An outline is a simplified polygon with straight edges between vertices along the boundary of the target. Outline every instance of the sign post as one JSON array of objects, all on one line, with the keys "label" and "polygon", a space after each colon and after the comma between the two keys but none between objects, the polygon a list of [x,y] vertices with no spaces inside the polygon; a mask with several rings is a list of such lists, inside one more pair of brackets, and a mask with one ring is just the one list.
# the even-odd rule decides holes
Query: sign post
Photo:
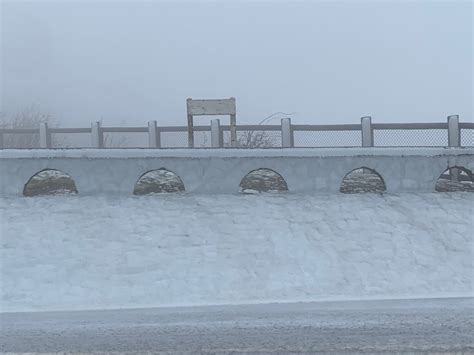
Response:
[{"label": "sign post", "polygon": [[194,148],[194,124],[193,120],[194,116],[215,115],[229,115],[230,119],[231,147],[237,147],[236,122],[236,109],[235,98],[232,97],[228,99],[201,99],[197,100],[190,98],[187,99],[187,109],[188,131],[188,148]]}]

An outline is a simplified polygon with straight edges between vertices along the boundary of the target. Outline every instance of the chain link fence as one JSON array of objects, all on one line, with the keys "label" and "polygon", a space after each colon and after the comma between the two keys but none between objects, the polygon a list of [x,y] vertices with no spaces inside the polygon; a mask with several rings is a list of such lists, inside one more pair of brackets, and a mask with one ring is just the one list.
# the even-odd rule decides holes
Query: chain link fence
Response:
[{"label": "chain link fence", "polygon": [[297,147],[360,147],[362,143],[362,136],[361,131],[349,130],[345,131],[294,131],[294,146]]},{"label": "chain link fence", "polygon": [[[390,129],[374,129],[374,146],[385,147],[430,147],[439,147],[448,146],[447,130],[439,129],[396,130]],[[294,131],[294,147],[361,147],[362,138],[361,131],[348,130],[346,131]],[[237,131],[237,145],[241,148],[276,148],[282,146],[282,136],[281,131],[263,129],[258,131]],[[104,135],[104,148],[144,148],[148,146],[148,135],[144,132],[137,133],[107,132]],[[90,133],[69,134],[65,133],[53,133],[51,136],[53,148],[86,148],[91,147]],[[4,134],[4,147],[9,148],[39,148],[39,133],[26,133],[22,134]],[[188,140],[187,131],[179,132],[161,132],[161,147],[166,148],[184,148],[188,146]],[[211,131],[195,131],[194,136],[195,148],[211,148]],[[460,130],[461,147],[474,147],[474,129],[464,128]],[[224,130],[224,147],[230,147],[230,131]]]},{"label": "chain link fence", "polygon": [[[188,147],[188,131],[181,131],[179,132],[161,132],[161,148],[184,148]],[[210,130],[208,131],[194,131],[194,142],[195,148],[207,148],[211,147],[211,134]]]},{"label": "chain link fence", "polygon": [[134,132],[130,133],[118,132],[107,132],[103,134],[103,144],[104,148],[143,148],[148,147],[148,134],[145,132]]},{"label": "chain link fence", "polygon": [[[293,125],[288,121],[286,125],[280,125],[241,125],[236,127],[237,148],[260,148],[301,147],[360,147],[364,146],[387,147],[446,147],[450,144],[456,146],[460,137],[460,147],[474,147],[474,126],[470,123],[460,123],[458,128],[449,128],[448,124],[440,123],[370,124],[365,126],[360,124],[334,125]],[[155,122],[155,136],[160,137],[154,146],[150,127],[119,127],[67,128],[20,129],[0,130],[0,148],[87,148],[91,147],[112,148],[145,148],[149,147],[170,148],[188,148],[188,131],[187,126],[157,127]],[[211,126],[194,126],[194,148],[212,148],[212,139]],[[224,147],[231,147],[230,126],[218,126],[220,145]],[[447,139],[451,133],[451,142]]]},{"label": "chain link fence", "polygon": [[183,131],[181,132],[161,132],[161,147],[166,148],[178,148],[187,147],[188,145],[188,136],[187,132]]},{"label": "chain link fence", "polygon": [[72,134],[68,133],[51,133],[51,144],[53,148],[92,148],[91,133],[76,133]]},{"label": "chain link fence", "polygon": [[414,129],[410,130],[396,129],[374,129],[374,146],[384,147],[414,147],[418,146],[423,147],[443,147],[448,146],[448,133],[446,129]]},{"label": "chain link fence", "polygon": [[466,147],[474,147],[474,129],[464,128],[460,130],[461,142],[461,146]]},{"label": "chain link fence", "polygon": [[3,148],[11,148],[13,149],[18,148],[40,148],[40,142],[39,133],[3,133]]}]

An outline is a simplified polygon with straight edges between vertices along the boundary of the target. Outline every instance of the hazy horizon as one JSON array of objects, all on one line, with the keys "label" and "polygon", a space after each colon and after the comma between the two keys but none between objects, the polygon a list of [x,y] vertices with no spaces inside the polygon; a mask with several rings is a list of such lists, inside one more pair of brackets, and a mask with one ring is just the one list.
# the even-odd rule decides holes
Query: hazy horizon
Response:
[{"label": "hazy horizon", "polygon": [[[468,1],[438,2],[270,2],[161,2],[91,2],[24,2],[2,1],[1,6],[1,111],[11,115],[33,105],[55,117],[61,126],[89,126],[91,121],[103,120],[105,125],[146,125],[147,120],[157,120],[159,125],[186,125],[186,98],[237,98],[237,123],[256,123],[274,112],[290,112],[294,123],[358,123],[361,116],[371,115],[375,122],[441,122],[450,114],[459,114],[462,121],[472,121],[473,4]],[[198,118],[195,124],[209,124],[207,118]]]}]

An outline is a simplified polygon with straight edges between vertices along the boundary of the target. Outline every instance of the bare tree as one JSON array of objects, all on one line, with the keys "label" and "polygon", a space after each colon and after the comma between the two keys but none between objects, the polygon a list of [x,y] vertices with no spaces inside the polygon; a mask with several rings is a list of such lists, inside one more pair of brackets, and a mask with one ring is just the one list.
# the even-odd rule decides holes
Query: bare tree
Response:
[{"label": "bare tree", "polygon": [[[57,125],[54,119],[50,114],[44,113],[39,110],[34,106],[31,106],[18,112],[12,116],[8,116],[5,112],[0,113],[0,128],[11,129],[39,129],[40,123],[46,123],[50,126],[57,126]],[[6,148],[35,148],[39,147],[39,133],[7,133],[3,135],[3,146]],[[52,137],[52,143],[54,147],[64,146],[64,142],[61,141]]]},{"label": "bare tree", "polygon": [[238,147],[247,148],[267,148],[276,147],[278,144],[275,139],[275,137],[269,134],[273,131],[265,131],[263,126],[261,131],[257,131],[253,130],[249,131],[244,131],[238,135],[237,140]]},{"label": "bare tree", "polygon": [[277,112],[268,116],[261,120],[258,124],[262,126],[262,130],[256,130],[242,131],[238,132],[237,143],[238,147],[245,148],[266,148],[277,147],[280,145],[281,141],[280,137],[272,133],[278,131],[271,131],[265,130],[265,123],[273,119],[280,119],[282,114],[287,117],[294,114],[294,112],[291,113]]},{"label": "bare tree", "polygon": [[[120,148],[125,147],[128,145],[129,141],[128,137],[123,135],[114,135],[114,133],[104,133],[103,136],[103,147],[114,148]],[[103,118],[101,117],[100,122],[101,127],[103,124]]]}]

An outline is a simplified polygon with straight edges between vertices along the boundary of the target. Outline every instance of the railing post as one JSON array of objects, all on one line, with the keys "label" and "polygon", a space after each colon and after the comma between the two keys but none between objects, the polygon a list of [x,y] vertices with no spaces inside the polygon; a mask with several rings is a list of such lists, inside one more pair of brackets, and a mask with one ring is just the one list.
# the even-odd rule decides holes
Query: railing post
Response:
[{"label": "railing post", "polygon": [[103,146],[103,135],[101,130],[101,126],[100,122],[93,122],[91,127],[92,145],[93,148],[102,148]]},{"label": "railing post", "polygon": [[291,128],[291,119],[289,118],[285,118],[281,119],[281,129],[282,147],[285,148],[293,147],[294,145],[293,136],[293,132]]},{"label": "railing post", "polygon": [[373,131],[371,123],[371,116],[361,117],[362,140],[362,146],[365,147],[373,147],[374,145]]},{"label": "railing post", "polygon": [[231,114],[230,117],[230,129],[231,143],[231,147],[236,147],[238,146],[237,137],[236,120],[236,116],[235,114]]},{"label": "railing post", "polygon": [[157,128],[157,122],[155,121],[149,121],[148,124],[148,133],[149,147],[152,148],[160,148],[161,146],[161,140],[160,133]]},{"label": "railing post", "polygon": [[[452,115],[447,117],[448,127],[448,147],[460,147],[460,136],[459,119],[459,115]],[[455,181],[459,181],[459,171],[456,167],[449,170],[450,176],[450,180]]]},{"label": "railing post", "polygon": [[459,116],[457,115],[450,115],[452,116],[448,116],[447,120],[448,124],[448,146],[451,147],[460,147],[460,135],[459,120]]},{"label": "railing post", "polygon": [[[187,116],[188,118],[188,146],[189,148],[193,148],[194,146],[194,134],[193,119],[193,115],[188,114]],[[190,100],[189,98],[188,100]]]},{"label": "railing post", "polygon": [[218,119],[214,119],[212,120],[211,121],[211,146],[214,148],[219,148],[223,147],[223,136],[222,132],[220,128],[220,120]]},{"label": "railing post", "polygon": [[49,134],[47,123],[43,122],[41,123],[40,124],[39,130],[40,142],[40,148],[50,148],[51,146],[50,132]]}]

